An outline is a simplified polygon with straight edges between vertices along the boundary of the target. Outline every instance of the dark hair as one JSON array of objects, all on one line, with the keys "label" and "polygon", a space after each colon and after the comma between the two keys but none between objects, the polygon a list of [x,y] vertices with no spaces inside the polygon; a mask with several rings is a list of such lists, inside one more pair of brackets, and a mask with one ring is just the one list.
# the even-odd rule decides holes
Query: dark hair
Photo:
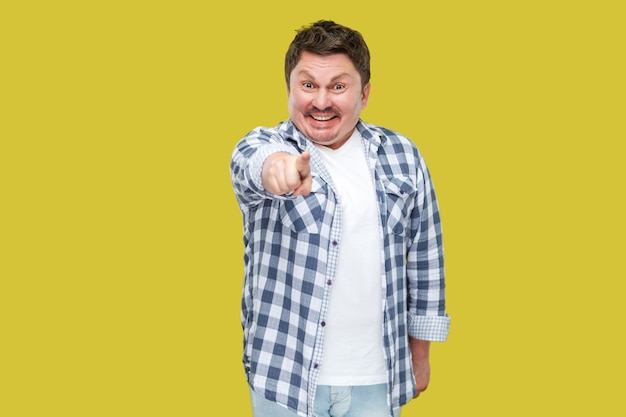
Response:
[{"label": "dark hair", "polygon": [[362,36],[359,32],[329,20],[320,20],[309,26],[305,26],[300,29],[290,45],[285,58],[285,75],[288,88],[289,86],[291,73],[297,64],[303,51],[305,51],[323,56],[342,53],[348,56],[361,76],[362,88],[368,83],[370,78],[370,57],[369,50]]}]

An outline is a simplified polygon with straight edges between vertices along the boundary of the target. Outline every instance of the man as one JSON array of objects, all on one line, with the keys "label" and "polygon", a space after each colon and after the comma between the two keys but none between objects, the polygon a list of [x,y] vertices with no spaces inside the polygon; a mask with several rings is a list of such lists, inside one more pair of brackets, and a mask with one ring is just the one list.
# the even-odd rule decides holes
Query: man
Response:
[{"label": "man", "polygon": [[299,31],[286,52],[285,67],[290,119],[273,128],[258,127],[246,135],[235,147],[230,166],[234,190],[244,219],[245,272],[241,316],[244,333],[244,365],[251,392],[254,417],[352,417],[398,417],[402,406],[425,390],[430,378],[429,341],[445,341],[450,326],[445,306],[442,239],[439,212],[429,173],[420,153],[410,140],[391,130],[363,122],[359,117],[370,96],[370,53],[360,33],[331,21],[320,21]]}]

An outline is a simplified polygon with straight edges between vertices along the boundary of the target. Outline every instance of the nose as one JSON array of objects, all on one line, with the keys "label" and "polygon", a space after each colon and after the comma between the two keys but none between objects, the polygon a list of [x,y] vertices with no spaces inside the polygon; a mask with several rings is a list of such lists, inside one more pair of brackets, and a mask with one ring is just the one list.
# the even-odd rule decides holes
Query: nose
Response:
[{"label": "nose", "polygon": [[313,106],[319,110],[324,110],[330,108],[332,103],[331,97],[328,91],[323,88],[319,88],[316,92],[313,98]]}]

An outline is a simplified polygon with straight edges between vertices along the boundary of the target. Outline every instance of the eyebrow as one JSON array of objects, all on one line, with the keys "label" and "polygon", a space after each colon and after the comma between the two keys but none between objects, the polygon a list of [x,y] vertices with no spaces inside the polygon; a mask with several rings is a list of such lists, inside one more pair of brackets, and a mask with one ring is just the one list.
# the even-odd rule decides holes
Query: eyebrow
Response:
[{"label": "eyebrow", "polygon": [[[304,70],[300,70],[297,74],[297,76],[304,76],[312,79],[316,78],[308,71],[303,69]],[[340,74],[339,74],[331,79],[331,82],[335,81],[344,77],[352,78],[352,77],[349,73],[345,72]]]}]

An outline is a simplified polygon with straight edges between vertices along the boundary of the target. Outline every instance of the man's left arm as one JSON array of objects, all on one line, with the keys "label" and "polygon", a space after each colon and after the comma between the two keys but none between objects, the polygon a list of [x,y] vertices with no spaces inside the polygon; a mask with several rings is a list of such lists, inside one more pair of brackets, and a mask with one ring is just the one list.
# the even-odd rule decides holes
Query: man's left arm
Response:
[{"label": "man's left arm", "polygon": [[416,203],[411,216],[413,239],[408,255],[407,273],[409,289],[409,336],[413,370],[416,382],[416,397],[429,386],[430,375],[429,353],[431,341],[443,341],[447,338],[450,320],[446,312],[443,245],[440,215],[435,193],[430,176],[423,159],[419,158],[419,163]]}]

